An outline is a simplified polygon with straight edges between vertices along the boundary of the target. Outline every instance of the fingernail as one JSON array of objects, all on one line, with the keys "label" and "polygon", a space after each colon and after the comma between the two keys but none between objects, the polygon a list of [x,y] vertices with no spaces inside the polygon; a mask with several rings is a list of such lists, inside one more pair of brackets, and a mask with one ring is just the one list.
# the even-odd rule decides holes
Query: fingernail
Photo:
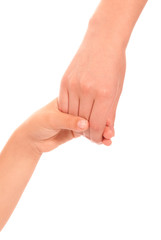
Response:
[{"label": "fingernail", "polygon": [[80,129],[85,129],[86,128],[88,123],[87,120],[80,120],[77,125]]}]

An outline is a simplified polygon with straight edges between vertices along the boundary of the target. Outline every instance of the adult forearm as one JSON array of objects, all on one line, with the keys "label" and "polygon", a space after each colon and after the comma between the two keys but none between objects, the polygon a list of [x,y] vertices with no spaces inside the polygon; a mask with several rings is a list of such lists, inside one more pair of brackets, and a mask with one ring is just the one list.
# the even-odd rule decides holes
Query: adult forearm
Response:
[{"label": "adult forearm", "polygon": [[38,162],[40,155],[36,153],[33,147],[23,135],[23,132],[17,129],[12,135],[5,146],[0,155],[0,230],[1,230],[9,218],[15,207],[27,184]]},{"label": "adult forearm", "polygon": [[111,44],[112,43],[116,46],[121,46],[126,48],[128,42],[132,31],[135,24],[146,3],[147,3],[147,0],[102,0],[95,11],[89,22],[89,32],[100,35],[106,42]]}]

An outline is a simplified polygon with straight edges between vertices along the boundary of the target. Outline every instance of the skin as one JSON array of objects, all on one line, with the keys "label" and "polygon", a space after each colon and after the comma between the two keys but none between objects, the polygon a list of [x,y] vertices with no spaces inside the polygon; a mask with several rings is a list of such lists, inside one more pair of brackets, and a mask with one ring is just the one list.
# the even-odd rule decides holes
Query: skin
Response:
[{"label": "skin", "polygon": [[[12,213],[19,200],[40,158],[43,152],[47,152],[52,150],[64,143],[74,138],[76,133],[77,134],[87,129],[88,129],[88,121],[79,117],[74,116],[62,113],[58,110],[57,103],[57,98],[36,112],[31,116],[14,131],[7,143],[0,154],[0,232],[4,226]],[[84,125],[80,128],[78,124],[79,120],[83,120]]]},{"label": "skin", "polygon": [[[80,137],[82,132],[88,129],[89,125],[88,121],[80,117],[67,114],[61,112],[58,108],[57,98],[37,111],[33,114],[15,130],[4,147],[0,155],[0,231],[1,231],[12,213],[18,202],[41,156],[44,152],[48,152],[54,149],[60,145],[76,137]],[[107,145],[110,145],[110,141],[109,143],[107,139]]]},{"label": "skin", "polygon": [[106,145],[109,143],[111,137],[114,136],[114,124],[118,102],[122,91],[126,67],[126,48],[133,28],[139,16],[147,1],[148,0],[102,0],[90,20],[88,26],[85,36],[78,50],[64,74],[62,78],[59,95],[59,108],[62,112],[71,114],[77,116],[81,116],[89,121],[89,129],[82,134],[92,141],[100,144],[102,143]]},{"label": "skin", "polygon": [[[62,78],[58,104],[56,99],[36,112],[15,130],[0,154],[0,232],[13,211],[19,200],[43,152],[51,151],[60,145],[78,136],[83,135],[97,143],[102,143],[108,146],[112,143],[110,139],[114,134],[114,123],[118,101],[122,91],[126,65],[125,51],[133,28],[139,16],[147,1],[148,0],[102,0],[96,10],[89,22],[88,28],[82,43],[79,49]],[[81,120],[85,120],[84,124],[81,128],[77,123]]]}]

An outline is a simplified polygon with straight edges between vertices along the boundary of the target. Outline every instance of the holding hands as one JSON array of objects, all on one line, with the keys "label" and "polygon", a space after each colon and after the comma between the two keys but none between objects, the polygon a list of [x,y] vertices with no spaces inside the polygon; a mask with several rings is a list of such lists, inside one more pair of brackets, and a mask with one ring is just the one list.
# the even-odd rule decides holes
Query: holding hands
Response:
[{"label": "holding hands", "polygon": [[125,73],[126,64],[125,51],[133,28],[147,0],[133,0],[129,1],[125,0],[101,0],[96,10],[90,20],[88,26],[85,36],[78,50],[62,78],[59,97],[59,108],[62,112],[85,118],[89,121],[89,127],[83,134],[83,135],[96,143],[103,143],[106,145],[110,145],[110,139],[114,134],[114,124],[117,105],[122,91]]},{"label": "holding hands", "polygon": [[59,97],[37,111],[32,115],[14,131],[0,154],[0,229],[1,231],[14,209],[30,178],[43,152],[47,152],[54,149],[58,146],[78,136],[83,135],[94,142],[99,144],[102,143],[107,146],[111,144],[111,139],[114,135],[114,124],[117,105],[122,91],[126,65],[125,50],[133,28],[147,0],[101,0],[93,16],[89,22],[88,29],[81,45],[63,76],[61,83]]},{"label": "holding hands", "polygon": [[64,143],[72,139],[81,135],[80,133],[82,133],[88,129],[89,125],[88,121],[81,117],[63,113],[59,111],[57,103],[57,98],[45,106],[40,109],[34,113],[23,123],[15,130],[4,147],[0,155],[0,231],[1,231],[14,209],[30,178],[43,152],[47,152],[52,150]]},{"label": "holding hands", "polygon": [[86,34],[80,47],[63,76],[61,83],[59,98],[59,108],[62,112],[85,118],[89,121],[89,128],[84,132],[84,136],[96,143],[103,143],[109,146],[111,142],[110,138],[114,136],[114,123],[117,105],[122,89],[125,72],[125,46],[119,41],[114,41],[108,29],[104,30],[106,25],[101,22],[101,20],[91,19]]}]

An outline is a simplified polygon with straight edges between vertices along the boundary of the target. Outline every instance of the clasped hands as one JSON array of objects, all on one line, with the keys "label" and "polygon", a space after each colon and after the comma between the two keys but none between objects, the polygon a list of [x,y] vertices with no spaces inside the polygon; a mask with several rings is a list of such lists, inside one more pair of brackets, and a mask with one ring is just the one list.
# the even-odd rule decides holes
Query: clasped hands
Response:
[{"label": "clasped hands", "polygon": [[[90,21],[88,29],[81,45],[63,76],[60,87],[59,97],[38,111],[27,120],[25,128],[27,133],[26,135],[31,135],[30,139],[34,140],[35,145],[39,153],[50,151],[59,145],[75,137],[82,135],[94,142],[99,144],[102,143],[108,146],[111,144],[111,139],[114,135],[114,123],[118,101],[121,94],[124,79],[126,62],[125,59],[125,48],[119,42],[114,40],[108,36],[101,24],[97,24]],[[79,120],[83,120],[85,126],[78,127],[77,123]]]},{"label": "clasped hands", "polygon": [[126,63],[125,58],[125,48],[117,43],[118,42],[112,40],[101,25],[91,21],[90,20],[88,29],[81,45],[63,76],[60,89],[59,98],[59,110],[63,112],[82,117],[89,121],[89,128],[81,134],[96,143],[102,143],[106,145],[111,145],[111,139],[114,135],[114,124],[117,105],[122,89],[125,72],[125,67]]},{"label": "clasped hands", "polygon": [[122,90],[124,80],[126,64],[125,50],[132,30],[147,0],[119,1],[107,1],[102,0],[96,10],[92,18],[90,19],[87,31],[81,45],[63,76],[61,81],[59,97],[37,111],[33,114],[13,132],[13,133],[0,154],[0,232],[14,209],[42,154],[52,150],[75,137],[82,135],[96,143],[102,143],[107,146],[111,144],[111,139],[114,135],[114,124],[117,106]]}]

